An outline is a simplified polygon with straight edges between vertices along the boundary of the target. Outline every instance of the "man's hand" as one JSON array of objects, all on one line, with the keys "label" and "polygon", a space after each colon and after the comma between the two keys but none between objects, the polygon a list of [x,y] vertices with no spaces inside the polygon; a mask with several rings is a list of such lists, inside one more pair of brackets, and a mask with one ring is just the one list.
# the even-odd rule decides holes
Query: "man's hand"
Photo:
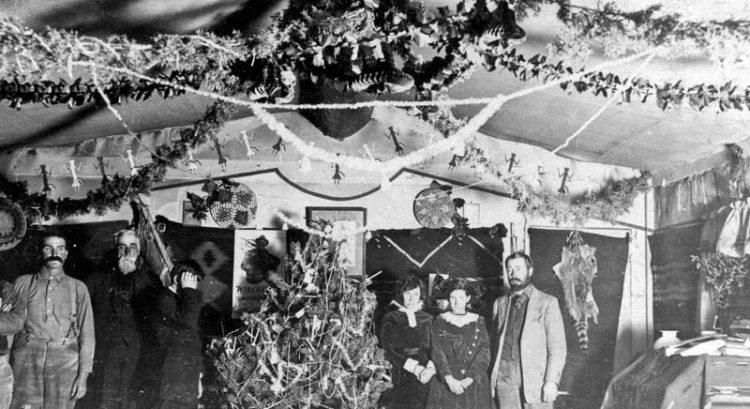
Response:
[{"label": "man's hand", "polygon": [[545,382],[543,386],[542,393],[542,402],[553,402],[557,398],[558,392],[558,388],[556,383],[552,382]]},{"label": "man's hand", "polygon": [[75,380],[71,392],[71,399],[80,399],[84,397],[87,391],[87,381],[88,373],[83,374],[79,374]]},{"label": "man's hand", "polygon": [[453,377],[453,376],[449,375],[444,378],[449,388],[453,393],[458,395],[462,394],[465,390],[465,389],[461,382],[457,380]]},{"label": "man's hand", "polygon": [[198,282],[197,277],[198,276],[194,274],[189,272],[183,272],[180,278],[181,282],[181,286],[182,288],[186,288],[197,289]]},{"label": "man's hand", "polygon": [[3,304],[3,300],[0,296],[0,312],[7,312],[11,310],[13,306],[13,305],[9,303],[7,304]]}]

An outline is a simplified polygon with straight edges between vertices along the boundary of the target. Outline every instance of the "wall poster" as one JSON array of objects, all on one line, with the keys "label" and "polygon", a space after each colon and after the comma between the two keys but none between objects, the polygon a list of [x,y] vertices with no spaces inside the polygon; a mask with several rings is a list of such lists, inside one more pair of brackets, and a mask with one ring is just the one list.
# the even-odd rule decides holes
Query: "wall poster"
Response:
[{"label": "wall poster", "polygon": [[235,239],[232,294],[232,318],[240,318],[243,312],[257,312],[265,298],[265,292],[269,285],[268,278],[275,274],[282,279],[284,278],[284,257],[287,248],[286,241],[286,231],[280,230],[235,230]]}]

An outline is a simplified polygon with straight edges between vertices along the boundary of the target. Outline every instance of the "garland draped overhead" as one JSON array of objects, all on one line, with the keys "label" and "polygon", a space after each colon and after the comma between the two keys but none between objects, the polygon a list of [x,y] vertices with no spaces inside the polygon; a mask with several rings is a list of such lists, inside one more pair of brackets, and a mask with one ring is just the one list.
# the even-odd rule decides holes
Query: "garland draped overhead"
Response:
[{"label": "garland draped overhead", "polygon": [[[553,47],[562,57],[571,58],[570,49],[587,48],[590,41],[608,41],[611,56],[652,48],[660,55],[676,57],[708,53],[719,62],[750,60],[750,24],[743,22],[689,22],[676,15],[656,16],[658,6],[635,12],[623,12],[610,2],[600,10],[572,6],[566,1],[534,0],[518,1],[515,13],[505,1],[478,1],[470,9],[461,1],[454,10],[441,6],[436,14],[424,9],[418,2],[384,0],[349,3],[292,1],[288,10],[262,33],[251,37],[213,35],[205,32],[194,35],[158,35],[146,44],[135,43],[122,35],[99,39],[64,30],[49,29],[39,34],[9,17],[0,18],[0,41],[6,51],[0,55],[0,100],[17,109],[28,103],[80,105],[89,101],[102,102],[94,83],[72,68],[72,62],[89,62],[93,65],[130,69],[194,88],[198,84],[215,91],[246,95],[250,100],[283,104],[292,101],[295,73],[303,80],[315,82],[329,77],[346,89],[370,93],[401,92],[415,86],[418,100],[432,100],[469,76],[481,65],[490,70],[505,68],[521,81],[536,79],[547,81],[579,70],[564,62],[550,63],[541,55],[527,57],[512,48],[525,39],[525,31],[516,23],[516,16],[538,11],[542,4],[559,3],[558,18],[576,35],[561,35]],[[560,85],[563,90],[606,97],[619,91],[623,102],[654,100],[661,110],[685,103],[699,111],[714,105],[719,111],[750,109],[750,88],[728,82],[721,84],[687,84],[678,79],[659,84],[646,78],[623,78],[611,72],[596,72]],[[113,72],[101,72],[103,93],[114,103],[129,99],[141,100],[157,94],[166,97],[182,94],[179,88],[155,84]],[[415,45],[432,47],[438,54],[426,62],[418,55]],[[396,55],[404,61],[401,67],[396,66]],[[613,44],[628,44],[615,50]]]}]

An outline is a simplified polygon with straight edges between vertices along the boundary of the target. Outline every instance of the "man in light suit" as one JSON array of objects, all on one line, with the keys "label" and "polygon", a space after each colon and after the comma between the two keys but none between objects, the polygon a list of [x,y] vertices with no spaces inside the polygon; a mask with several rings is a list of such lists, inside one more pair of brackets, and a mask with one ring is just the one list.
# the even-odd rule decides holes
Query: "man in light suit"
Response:
[{"label": "man in light suit", "polygon": [[491,390],[493,396],[502,409],[551,409],[558,393],[558,386],[567,354],[564,324],[557,299],[535,288],[530,282],[533,272],[532,259],[523,252],[514,252],[505,259],[507,274],[507,281],[510,286],[511,293],[500,297],[494,302],[493,315],[496,325],[494,330],[499,341],[496,345],[497,351],[491,375]]}]

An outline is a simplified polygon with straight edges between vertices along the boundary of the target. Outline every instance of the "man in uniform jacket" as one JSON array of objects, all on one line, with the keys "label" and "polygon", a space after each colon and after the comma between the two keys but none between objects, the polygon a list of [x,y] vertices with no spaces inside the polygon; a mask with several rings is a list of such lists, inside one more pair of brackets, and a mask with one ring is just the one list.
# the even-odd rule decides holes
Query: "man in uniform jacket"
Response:
[{"label": "man in uniform jacket", "polygon": [[496,323],[494,330],[499,340],[492,370],[490,383],[492,394],[502,409],[552,409],[553,403],[557,396],[557,389],[565,362],[567,350],[563,321],[557,299],[535,288],[530,282],[533,271],[531,258],[523,252],[513,252],[505,261],[511,293],[500,297],[496,300],[493,309],[493,317]]},{"label": "man in uniform jacket", "polygon": [[95,376],[91,386],[94,393],[89,404],[92,409],[122,409],[135,408],[139,399],[145,399],[138,394],[143,393],[155,382],[152,370],[145,367],[149,360],[146,353],[149,346],[154,344],[147,339],[154,333],[149,326],[149,319],[155,307],[155,297],[162,285],[156,274],[150,272],[141,255],[141,241],[133,230],[122,230],[115,234],[115,246],[109,268],[88,276],[87,285],[91,296],[94,313],[97,342],[94,369]]}]

